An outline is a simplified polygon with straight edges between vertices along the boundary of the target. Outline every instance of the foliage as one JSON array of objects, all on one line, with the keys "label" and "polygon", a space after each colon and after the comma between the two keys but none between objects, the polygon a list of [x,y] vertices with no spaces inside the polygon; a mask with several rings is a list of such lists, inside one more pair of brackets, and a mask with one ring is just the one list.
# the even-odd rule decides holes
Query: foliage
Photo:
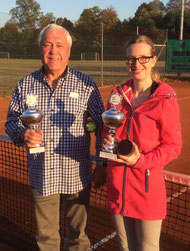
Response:
[{"label": "foliage", "polygon": [[36,1],[32,0],[16,0],[16,7],[11,9],[10,12],[12,21],[15,22],[16,26],[22,30],[25,29],[34,29],[38,27],[38,22],[42,15],[41,9],[39,4]]},{"label": "foliage", "polygon": [[[39,58],[38,47],[37,43],[40,30],[46,25],[54,22],[66,28],[71,34],[73,41],[72,52],[79,60],[81,52],[96,52],[101,53],[101,46],[102,32],[103,30],[104,53],[104,57],[111,60],[110,55],[123,55],[123,46],[128,38],[138,32],[149,36],[157,43],[164,43],[167,37],[167,30],[169,39],[178,39],[180,31],[180,18],[181,0],[169,0],[166,6],[159,0],[153,0],[148,3],[144,2],[138,7],[134,17],[120,21],[116,10],[111,6],[105,9],[101,9],[97,6],[88,9],[84,9],[79,18],[74,24],[66,18],[60,17],[56,20],[52,12],[44,15],[38,3],[34,0],[16,0],[16,7],[10,10],[11,18],[0,31],[0,51],[5,51],[10,52],[11,57]],[[184,39],[189,39],[190,37],[189,31],[190,27],[190,0],[185,0],[184,25]]]},{"label": "foliage", "polygon": [[[168,12],[169,11],[174,10],[181,7],[182,0],[168,0],[170,1],[166,4]],[[184,0],[184,4],[185,8],[190,9],[190,0]]]}]

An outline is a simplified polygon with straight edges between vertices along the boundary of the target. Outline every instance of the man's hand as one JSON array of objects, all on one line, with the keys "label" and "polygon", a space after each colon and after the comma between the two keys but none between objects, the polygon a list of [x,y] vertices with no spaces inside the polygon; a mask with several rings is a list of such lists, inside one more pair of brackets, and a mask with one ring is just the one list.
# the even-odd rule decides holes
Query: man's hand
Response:
[{"label": "man's hand", "polygon": [[93,183],[94,181],[94,187],[95,189],[99,188],[99,187],[104,185],[106,182],[107,172],[107,168],[103,166],[97,164],[95,169],[94,172]]},{"label": "man's hand", "polygon": [[25,143],[28,148],[33,148],[37,146],[35,145],[40,145],[42,142],[42,130],[36,129],[26,129],[26,131],[25,129],[21,135],[21,138]]}]

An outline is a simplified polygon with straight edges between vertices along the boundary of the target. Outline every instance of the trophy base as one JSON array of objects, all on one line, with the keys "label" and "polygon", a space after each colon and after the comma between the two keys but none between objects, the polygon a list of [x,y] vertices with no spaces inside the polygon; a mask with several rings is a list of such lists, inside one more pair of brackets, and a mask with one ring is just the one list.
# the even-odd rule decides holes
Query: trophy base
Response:
[{"label": "trophy base", "polygon": [[40,146],[40,147],[31,148],[29,149],[29,153],[32,154],[38,153],[45,152],[45,147],[44,146]]},{"label": "trophy base", "polygon": [[113,160],[117,159],[117,154],[112,153],[103,151],[100,151],[100,157],[108,159]]}]

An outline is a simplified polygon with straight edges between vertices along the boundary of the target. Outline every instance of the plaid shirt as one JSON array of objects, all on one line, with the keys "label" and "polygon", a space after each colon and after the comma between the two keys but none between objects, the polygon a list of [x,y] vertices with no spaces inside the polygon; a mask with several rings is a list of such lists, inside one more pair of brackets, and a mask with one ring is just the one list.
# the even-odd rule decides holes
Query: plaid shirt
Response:
[{"label": "plaid shirt", "polygon": [[89,115],[97,123],[96,140],[96,161],[102,163],[103,159],[99,158],[99,153],[101,146],[101,132],[103,124],[101,116],[104,111],[104,106],[98,88],[92,79],[87,75],[78,71],[68,67],[66,73],[59,81],[55,90],[50,87],[47,80],[43,75],[41,69],[25,77],[18,83],[11,100],[8,113],[7,120],[5,127],[7,133],[16,145],[23,145],[20,136],[22,132],[27,126],[22,123],[20,116],[28,108],[26,102],[26,98],[28,94],[34,94],[37,98],[36,108],[42,112],[43,118],[40,125],[43,130],[43,142],[45,146],[45,153],[39,153],[31,154],[27,153],[28,157],[29,177],[31,185],[39,192],[39,194],[44,196],[57,193],[72,194],[80,191],[91,183],[92,174],[90,156],[90,134],[84,129]]}]

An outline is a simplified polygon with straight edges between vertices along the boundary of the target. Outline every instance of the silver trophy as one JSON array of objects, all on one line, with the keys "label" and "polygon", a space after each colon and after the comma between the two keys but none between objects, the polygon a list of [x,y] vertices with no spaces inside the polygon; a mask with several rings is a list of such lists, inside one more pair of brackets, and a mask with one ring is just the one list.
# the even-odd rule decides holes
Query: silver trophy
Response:
[{"label": "silver trophy", "polygon": [[108,150],[100,152],[100,157],[109,159],[114,160],[117,158],[117,151],[115,147],[114,138],[116,130],[116,128],[118,128],[122,125],[125,118],[124,114],[120,111],[121,110],[116,109],[116,107],[122,103],[123,97],[118,93],[113,93],[110,95],[109,102],[114,108],[112,108],[106,111],[102,114],[102,118],[105,125],[110,128],[109,131],[109,135],[111,135],[112,139],[112,143],[110,147],[110,145],[106,145],[106,146],[108,149]]},{"label": "silver trophy", "polygon": [[[41,112],[39,110],[35,109],[36,103],[37,103],[37,99],[35,95],[31,94],[27,96],[26,101],[27,106],[28,104],[28,109],[24,112],[23,113],[21,116],[22,121],[26,124],[32,129],[37,129],[37,125],[42,121],[43,116]],[[46,151],[45,150],[43,145],[41,145],[37,144],[35,148],[30,148],[29,151],[30,154],[38,153]]]}]

